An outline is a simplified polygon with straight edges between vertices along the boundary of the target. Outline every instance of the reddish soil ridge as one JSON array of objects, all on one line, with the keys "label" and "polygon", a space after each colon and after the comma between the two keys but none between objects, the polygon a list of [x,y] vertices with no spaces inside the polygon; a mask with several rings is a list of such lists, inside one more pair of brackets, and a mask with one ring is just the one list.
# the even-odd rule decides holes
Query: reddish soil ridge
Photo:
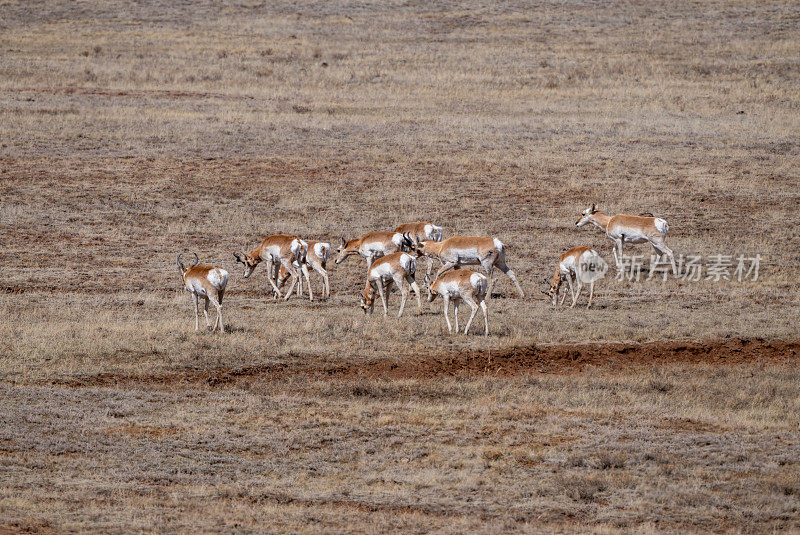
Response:
[{"label": "reddish soil ridge", "polygon": [[433,355],[417,355],[394,359],[379,359],[371,361],[331,363],[330,359],[314,355],[306,355],[299,359],[302,364],[275,364],[236,369],[230,368],[217,368],[201,370],[187,370],[157,375],[121,375],[109,373],[54,379],[47,383],[77,387],[104,386],[135,383],[168,385],[172,384],[203,383],[212,386],[223,385],[250,379],[268,380],[298,375],[320,378],[414,379],[430,379],[435,377],[480,375],[511,376],[540,373],[564,374],[581,372],[588,367],[619,367],[679,363],[737,365],[762,362],[766,363],[797,362],[800,355],[800,341],[752,339],[730,339],[693,342],[663,341],[638,344],[628,343],[595,343],[564,345],[544,345]]}]

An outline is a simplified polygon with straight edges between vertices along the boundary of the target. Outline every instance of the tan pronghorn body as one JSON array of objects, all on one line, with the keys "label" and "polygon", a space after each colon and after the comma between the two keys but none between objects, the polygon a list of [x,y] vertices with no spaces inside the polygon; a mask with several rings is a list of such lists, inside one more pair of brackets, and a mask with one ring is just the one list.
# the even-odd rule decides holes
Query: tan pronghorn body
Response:
[{"label": "tan pronghorn body", "polygon": [[509,277],[515,285],[521,297],[526,297],[513,271],[507,266],[505,256],[505,246],[499,239],[488,237],[455,236],[440,242],[425,241],[417,245],[418,254],[439,259],[443,264],[435,278],[439,278],[445,271],[464,265],[481,265],[489,279],[489,297],[493,284],[492,274],[495,266]]},{"label": "tan pronghorn body", "polygon": [[[183,279],[186,290],[192,295],[195,309],[195,330],[199,330],[199,299],[204,298],[204,313],[207,325],[213,331],[219,325],[220,332],[224,332],[224,326],[222,316],[222,302],[229,275],[227,271],[219,267],[208,265],[198,265],[198,258],[195,253],[195,262],[192,266],[184,267],[181,261],[181,254],[177,258],[177,263]],[[208,316],[209,301],[213,304],[218,312],[213,326],[211,326]]]},{"label": "tan pronghorn body", "polygon": [[391,253],[401,251],[406,248],[411,246],[410,238],[405,237],[400,233],[389,231],[376,231],[367,233],[361,237],[347,241],[341,237],[342,243],[338,250],[338,255],[335,261],[337,265],[350,255],[358,254],[366,259],[368,268],[378,258]]},{"label": "tan pronghorn body", "polygon": [[[331,254],[331,248],[329,242],[311,241],[307,243],[301,240],[307,250],[306,255],[306,266],[318,272],[323,279],[323,297],[330,297],[330,287],[328,273],[326,268],[326,264]],[[281,289],[290,276],[290,273],[281,265],[276,282],[276,285]],[[300,287],[303,287],[301,282]]]},{"label": "tan pronghorn body", "polygon": [[[285,268],[293,279],[285,297],[287,301],[298,283],[302,284],[301,276],[305,276],[308,281],[309,277],[308,271],[305,261],[306,251],[301,240],[297,236],[276,234],[266,237],[259,246],[247,254],[234,253],[235,259],[244,265],[244,278],[248,278],[259,264],[263,261],[268,263],[268,279],[277,298],[281,298],[281,293],[276,283],[278,275],[278,266]],[[313,302],[313,294],[309,282],[309,298]]]},{"label": "tan pronghorn body", "polygon": [[411,223],[405,223],[398,226],[394,231],[396,233],[407,234],[414,240],[419,242],[424,241],[433,241],[438,242],[442,241],[442,236],[443,228],[426,221],[418,221]]},{"label": "tan pronghorn body", "polygon": [[414,291],[418,304],[418,313],[421,313],[421,298],[419,288],[414,279],[416,271],[416,262],[410,254],[402,252],[393,252],[374,261],[368,270],[365,288],[361,293],[361,307],[365,313],[371,313],[374,307],[376,290],[380,296],[384,310],[384,316],[388,315],[388,296],[393,285],[401,291],[401,303],[398,317],[402,316],[408,295],[408,286]]},{"label": "tan pronghorn body", "polygon": [[[465,335],[467,333],[479,307],[482,309],[485,322],[485,337],[489,334],[488,318],[485,300],[488,293],[488,280],[486,276],[473,270],[459,269],[444,273],[428,286],[428,302],[432,302],[437,295],[441,295],[444,301],[444,313],[449,332],[454,332],[447,313],[452,299],[454,305],[455,321],[455,333],[459,331],[458,318],[458,307],[462,300],[472,309],[470,317],[464,330]],[[426,276],[426,283],[430,280]]]},{"label": "tan pronghorn body", "polygon": [[[571,309],[575,305],[583,285],[584,280],[588,281],[589,287],[589,298],[587,310],[592,304],[594,281],[605,273],[605,263],[596,251],[586,246],[577,246],[568,250],[561,255],[548,292],[542,292],[551,297],[553,306],[557,304],[558,295],[562,284],[566,279],[572,299]],[[563,304],[567,295],[565,291],[559,304]],[[573,290],[573,279],[578,287]]]},{"label": "tan pronghorn body", "polygon": [[607,236],[615,242],[613,253],[618,269],[623,259],[623,243],[630,243],[637,244],[649,242],[659,255],[667,254],[671,263],[673,273],[677,275],[677,270],[672,250],[666,244],[666,238],[669,228],[667,221],[661,218],[646,216],[638,216],[623,214],[618,214],[614,216],[609,216],[597,210],[594,204],[589,208],[583,211],[580,218],[575,225],[579,227],[591,223],[606,232]]}]

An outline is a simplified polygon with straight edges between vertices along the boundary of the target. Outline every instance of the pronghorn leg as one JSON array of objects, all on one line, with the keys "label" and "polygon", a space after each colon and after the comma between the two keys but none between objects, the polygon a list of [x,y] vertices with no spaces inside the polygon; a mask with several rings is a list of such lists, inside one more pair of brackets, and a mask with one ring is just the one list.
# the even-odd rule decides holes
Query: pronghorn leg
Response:
[{"label": "pronghorn leg", "polygon": [[400,313],[396,315],[399,318],[403,316],[403,311],[406,307],[406,299],[408,299],[408,286],[405,280],[401,276],[400,280],[396,279],[395,278],[394,283],[400,290]]},{"label": "pronghorn leg", "polygon": [[385,291],[383,281],[379,279],[377,282],[377,286],[384,310],[384,317],[388,316],[388,307],[387,302],[386,293],[388,293],[388,289]]},{"label": "pronghorn leg", "polygon": [[309,297],[310,301],[313,301],[313,294],[311,286],[310,278],[310,274],[308,270],[307,266],[304,262],[301,266],[301,271],[307,282]]},{"label": "pronghorn leg", "polygon": [[329,285],[328,274],[326,270],[323,266],[314,264],[312,266],[314,270],[318,272],[322,276],[323,280],[323,288],[322,293],[323,297],[330,297],[330,289]]},{"label": "pronghorn leg", "polygon": [[[288,300],[291,296],[299,279],[299,275],[295,270],[291,262],[287,259],[281,259],[281,263],[286,270],[291,276],[291,281],[290,286],[283,300]],[[302,284],[302,281],[299,282]]]},{"label": "pronghorn leg", "polygon": [[468,334],[469,329],[474,318],[479,308],[475,301],[470,298],[465,296],[463,299],[466,304],[471,308],[471,313],[467,323],[465,327],[464,334]]},{"label": "pronghorn leg", "polygon": [[488,283],[487,294],[487,298],[491,299],[492,292],[494,285],[495,281],[493,277],[494,264],[495,260],[493,257],[488,259],[484,259],[481,263],[482,268],[483,268],[487,275]]},{"label": "pronghorn leg", "polygon": [[434,282],[437,279],[445,272],[456,267],[458,263],[454,262],[447,262],[442,265],[442,266],[437,273],[434,279],[433,278]]},{"label": "pronghorn leg", "polygon": [[488,316],[487,311],[487,307],[484,300],[480,300],[480,306],[482,310],[484,316],[485,324],[485,336],[487,336],[488,338],[489,333]]},{"label": "pronghorn leg", "polygon": [[269,282],[273,289],[273,299],[281,299],[282,295],[281,291],[276,283],[279,277],[279,267],[273,263],[268,277]]},{"label": "pronghorn leg", "polygon": [[580,280],[578,279],[576,280],[577,284],[577,287],[576,292],[573,298],[572,304],[571,304],[570,308],[574,308],[574,307],[577,302],[580,292],[582,288],[582,284]]},{"label": "pronghorn leg", "polygon": [[524,291],[522,289],[519,283],[513,270],[510,269],[505,262],[503,258],[499,260],[497,267],[511,279],[520,295],[521,299],[525,297]]},{"label": "pronghorn leg", "polygon": [[[567,274],[567,278],[569,289],[570,295],[572,298],[574,303],[576,298],[572,281],[572,274],[571,272]],[[562,299],[562,305],[566,297],[566,293],[564,293],[564,299]],[[576,281],[577,283],[577,278]]]},{"label": "pronghorn leg", "polygon": [[568,292],[564,291],[561,294],[561,298],[559,302],[558,303],[559,306],[563,306],[564,303]]},{"label": "pronghorn leg", "polygon": [[416,296],[417,301],[418,305],[418,314],[422,314],[421,297],[420,290],[417,284],[413,279],[410,285]]},{"label": "pronghorn leg", "polygon": [[673,252],[662,240],[659,245],[659,247],[663,252],[665,254],[670,258],[671,266],[674,276],[677,276],[678,274]]},{"label": "pronghorn leg", "polygon": [[449,319],[448,312],[450,304],[450,298],[447,296],[443,296],[444,306],[444,313],[449,332],[452,333],[452,327]]},{"label": "pronghorn leg", "polygon": [[455,327],[455,333],[458,333],[459,331],[458,310],[461,299],[457,298],[453,300],[454,305]]},{"label": "pronghorn leg", "polygon": [[199,297],[197,293],[192,292],[193,300],[194,300],[195,316],[195,331],[199,330]]},{"label": "pronghorn leg", "polygon": [[209,299],[206,295],[204,298],[204,315],[206,323],[207,328],[211,327],[211,324],[208,315],[209,303]]},{"label": "pronghorn leg", "polygon": [[587,306],[587,310],[590,308],[593,296],[593,291],[594,281],[591,281],[589,284],[590,288],[590,292],[589,299]]}]

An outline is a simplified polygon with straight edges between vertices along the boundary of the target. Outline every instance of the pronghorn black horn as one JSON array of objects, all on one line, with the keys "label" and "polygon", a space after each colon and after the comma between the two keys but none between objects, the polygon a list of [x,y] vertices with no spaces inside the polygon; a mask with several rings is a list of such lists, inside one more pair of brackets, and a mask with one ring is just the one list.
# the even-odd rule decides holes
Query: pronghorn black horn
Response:
[{"label": "pronghorn black horn", "polygon": [[194,253],[195,260],[193,266],[194,266],[198,265],[199,261],[199,257],[198,257],[197,253]]},{"label": "pronghorn black horn", "polygon": [[182,253],[180,253],[177,257],[177,262],[179,269],[179,270],[183,271],[183,265],[182,267],[181,259]]}]

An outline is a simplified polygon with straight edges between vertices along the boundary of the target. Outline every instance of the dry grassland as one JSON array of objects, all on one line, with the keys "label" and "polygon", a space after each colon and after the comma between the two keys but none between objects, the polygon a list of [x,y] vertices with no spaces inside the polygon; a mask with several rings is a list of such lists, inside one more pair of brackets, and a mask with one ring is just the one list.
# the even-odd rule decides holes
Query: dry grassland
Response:
[{"label": "dry grassland", "polygon": [[[253,531],[733,531],[800,530],[798,339],[800,236],[794,223],[800,201],[800,9],[792,2],[550,3],[306,2],[29,2],[0,0],[0,351],[0,529],[124,531],[152,530]],[[331,300],[272,302],[262,268],[245,281],[231,253],[254,248],[267,233],[286,232],[333,241],[421,218],[430,219],[452,234],[495,235],[508,245],[508,260],[529,296],[521,301],[502,274],[489,307],[492,336],[447,337],[439,301],[421,317],[365,318],[356,304],[365,266],[359,258],[331,268]],[[668,242],[677,254],[762,254],[758,282],[603,281],[596,286],[596,310],[552,310],[540,294],[560,252],[576,243],[594,246],[611,263],[610,242],[595,228],[574,228],[579,212],[594,201],[607,212],[652,212],[670,221]],[[192,308],[173,261],[179,251],[191,251],[233,273],[224,306],[228,334],[193,333]]]}]

